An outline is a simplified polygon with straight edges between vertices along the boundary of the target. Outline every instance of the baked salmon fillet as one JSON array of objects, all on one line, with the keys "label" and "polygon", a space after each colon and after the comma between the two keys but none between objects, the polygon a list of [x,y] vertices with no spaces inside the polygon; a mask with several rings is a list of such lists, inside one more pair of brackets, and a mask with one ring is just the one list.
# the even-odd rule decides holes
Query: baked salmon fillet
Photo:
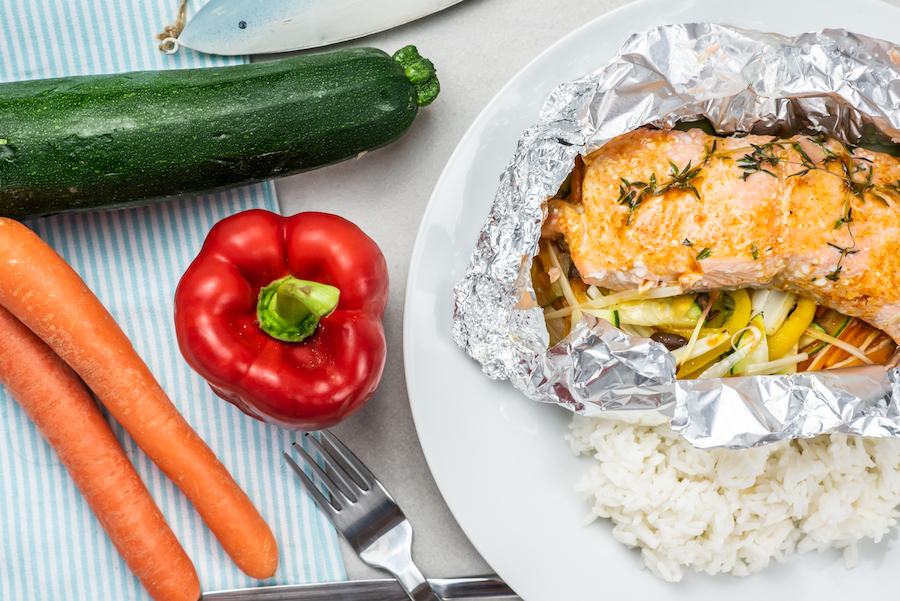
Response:
[{"label": "baked salmon fillet", "polygon": [[542,234],[565,237],[573,262],[585,282],[613,290],[643,289],[680,284],[686,292],[748,288],[768,288],[799,293],[839,312],[865,320],[900,343],[900,160],[889,155],[848,146],[833,138],[801,136],[785,139],[754,135],[711,136],[698,129],[683,131],[640,129],[615,138],[585,158],[579,198],[551,201]]}]

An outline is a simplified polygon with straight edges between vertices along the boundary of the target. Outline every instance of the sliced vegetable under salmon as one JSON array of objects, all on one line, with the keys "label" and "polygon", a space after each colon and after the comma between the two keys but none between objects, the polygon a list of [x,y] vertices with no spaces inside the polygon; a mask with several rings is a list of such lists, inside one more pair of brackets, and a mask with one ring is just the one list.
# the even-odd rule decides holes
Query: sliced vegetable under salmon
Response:
[{"label": "sliced vegetable under salmon", "polygon": [[799,365],[798,369],[805,370],[829,369],[840,367],[848,367],[870,363],[882,363],[888,360],[896,350],[896,346],[888,336],[880,332],[872,326],[858,319],[851,319],[848,324],[838,335],[837,340],[856,350],[854,354],[844,348],[831,344],[826,344],[821,350]]}]

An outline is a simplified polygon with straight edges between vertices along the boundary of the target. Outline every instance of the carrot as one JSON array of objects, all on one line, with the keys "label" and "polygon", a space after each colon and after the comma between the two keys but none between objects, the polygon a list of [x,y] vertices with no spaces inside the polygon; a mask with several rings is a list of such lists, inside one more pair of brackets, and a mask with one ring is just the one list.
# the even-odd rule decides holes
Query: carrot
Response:
[{"label": "carrot", "polygon": [[[893,356],[897,349],[897,346],[890,337],[873,328],[873,332],[866,338],[860,346],[860,348],[868,358],[876,364],[882,364],[886,362]],[[847,367],[859,366],[865,364],[859,358],[850,356],[844,352],[845,358],[839,361],[829,362],[828,368]]]},{"label": "carrot", "polygon": [[[875,328],[864,321],[854,318],[840,334],[838,339],[858,348]],[[837,347],[832,347],[833,351],[825,358],[823,358],[822,369],[826,369],[850,357],[852,355],[844,350]]]},{"label": "carrot", "polygon": [[0,381],[21,406],[56,453],[126,563],[153,599],[160,601],[196,601],[200,595],[200,584],[193,564],[179,543],[85,387],[75,374],[54,352],[8,311],[0,307]]},{"label": "carrot", "polygon": [[[846,367],[864,364],[859,358],[848,362],[851,357],[850,353],[836,346],[828,345],[817,353],[798,366],[799,371],[828,369],[844,362]],[[837,339],[859,348],[875,333],[879,332],[876,328],[861,320],[854,318],[840,334]],[[888,359],[896,348],[892,345],[886,349],[880,349],[875,353],[871,353],[867,350],[862,350],[874,363],[882,363]],[[880,333],[875,340],[887,339],[886,335]],[[870,342],[868,348],[874,349],[875,345]]]},{"label": "carrot", "polygon": [[897,350],[897,346],[894,344],[890,344],[883,346],[879,345],[880,348],[867,353],[868,358],[877,364],[881,364],[885,363],[894,355]]},{"label": "carrot", "polygon": [[177,410],[107,310],[68,264],[33,232],[20,223],[6,218],[0,218],[0,306],[5,307],[54,350],[77,373],[140,447],[183,492],[237,566],[249,576],[260,579],[272,576],[278,564],[277,545],[270,529],[247,496],[218,459]]}]

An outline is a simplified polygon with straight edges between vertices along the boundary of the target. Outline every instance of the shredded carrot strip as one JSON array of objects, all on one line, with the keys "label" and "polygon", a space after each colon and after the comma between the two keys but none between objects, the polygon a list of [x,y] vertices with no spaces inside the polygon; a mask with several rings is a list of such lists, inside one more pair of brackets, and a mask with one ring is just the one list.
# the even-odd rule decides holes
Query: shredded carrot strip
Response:
[{"label": "shredded carrot strip", "polygon": [[805,332],[808,335],[821,341],[826,342],[851,354],[858,358],[865,363],[870,364],[875,363],[856,347],[838,339],[808,327]]},{"label": "shredded carrot strip", "polygon": [[[861,350],[865,350],[867,355],[870,356],[893,345],[893,341],[889,339],[883,341],[871,349],[866,349],[870,341],[863,347],[861,347]],[[860,360],[856,357],[852,356],[827,368],[828,369],[834,369],[849,366]],[[875,332],[876,336],[881,332]]]}]

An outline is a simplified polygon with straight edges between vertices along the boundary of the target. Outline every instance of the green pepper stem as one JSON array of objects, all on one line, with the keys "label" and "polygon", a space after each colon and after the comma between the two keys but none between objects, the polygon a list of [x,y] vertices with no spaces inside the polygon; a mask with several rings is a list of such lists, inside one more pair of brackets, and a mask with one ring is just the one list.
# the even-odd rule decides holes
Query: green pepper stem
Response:
[{"label": "green pepper stem", "polygon": [[317,327],[320,319],[334,311],[338,303],[340,292],[336,287],[316,282],[298,279],[291,276],[286,276],[271,283],[260,291],[257,307],[257,316],[261,329],[276,339],[289,342],[298,342],[312,335]]}]

